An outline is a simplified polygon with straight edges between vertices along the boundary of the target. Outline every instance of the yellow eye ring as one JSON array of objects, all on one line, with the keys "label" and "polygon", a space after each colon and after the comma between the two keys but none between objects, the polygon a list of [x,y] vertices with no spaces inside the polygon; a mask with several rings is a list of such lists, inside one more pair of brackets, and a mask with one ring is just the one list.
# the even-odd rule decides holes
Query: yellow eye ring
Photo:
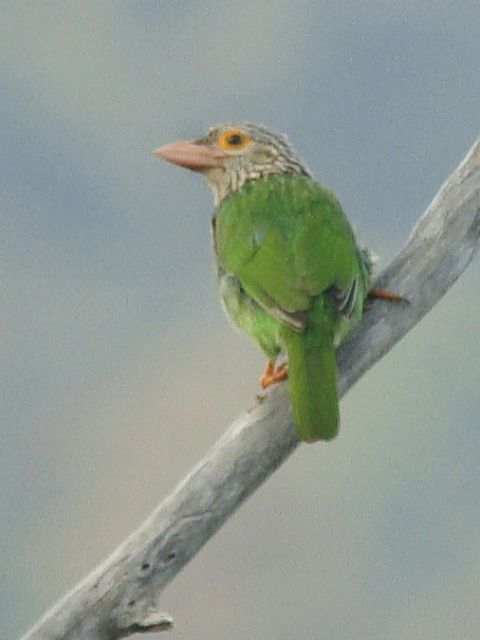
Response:
[{"label": "yellow eye ring", "polygon": [[244,149],[251,142],[252,138],[245,132],[239,129],[229,129],[222,132],[218,137],[216,143],[221,149],[229,151],[238,151]]}]

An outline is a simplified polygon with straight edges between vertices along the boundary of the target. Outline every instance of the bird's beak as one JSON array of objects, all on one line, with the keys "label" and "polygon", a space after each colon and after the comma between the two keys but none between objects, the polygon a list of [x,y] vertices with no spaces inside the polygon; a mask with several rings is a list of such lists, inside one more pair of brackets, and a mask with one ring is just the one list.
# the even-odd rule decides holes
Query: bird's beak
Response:
[{"label": "bird's beak", "polygon": [[201,172],[208,169],[221,166],[222,161],[226,154],[220,150],[208,145],[195,140],[189,140],[171,143],[161,146],[153,152],[157,156],[173,164],[196,171]]}]

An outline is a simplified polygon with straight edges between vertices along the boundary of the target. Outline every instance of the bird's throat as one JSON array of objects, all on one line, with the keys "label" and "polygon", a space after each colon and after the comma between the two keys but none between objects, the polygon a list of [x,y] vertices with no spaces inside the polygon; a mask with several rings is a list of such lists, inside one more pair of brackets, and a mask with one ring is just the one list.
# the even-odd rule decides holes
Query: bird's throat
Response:
[{"label": "bird's throat", "polygon": [[205,179],[213,194],[216,206],[226,197],[231,193],[236,191],[245,185],[247,181],[262,177],[262,173],[257,171],[249,172],[242,168],[234,170],[226,170],[222,168],[214,168],[203,172]]}]

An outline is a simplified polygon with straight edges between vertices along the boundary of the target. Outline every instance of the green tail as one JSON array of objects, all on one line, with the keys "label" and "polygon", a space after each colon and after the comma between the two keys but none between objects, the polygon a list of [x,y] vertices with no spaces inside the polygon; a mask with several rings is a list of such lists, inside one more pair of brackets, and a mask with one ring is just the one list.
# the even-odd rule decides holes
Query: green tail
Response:
[{"label": "green tail", "polygon": [[294,422],[299,439],[311,442],[321,439],[326,440],[334,439],[338,431],[339,416],[337,385],[337,370],[333,342],[328,332],[323,331],[317,327],[313,327],[300,334],[284,328],[283,337],[288,357],[288,373],[290,393],[293,410]]}]

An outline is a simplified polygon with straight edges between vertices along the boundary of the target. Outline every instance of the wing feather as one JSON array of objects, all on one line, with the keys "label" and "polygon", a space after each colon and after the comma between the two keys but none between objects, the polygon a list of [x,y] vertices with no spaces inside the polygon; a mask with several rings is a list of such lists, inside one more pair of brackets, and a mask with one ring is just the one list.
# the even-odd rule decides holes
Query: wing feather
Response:
[{"label": "wing feather", "polygon": [[271,315],[290,328],[299,332],[305,329],[308,314],[318,297],[327,292],[333,299],[339,314],[349,317],[353,312],[359,295],[359,258],[352,230],[337,200],[331,191],[308,178],[290,175],[276,175],[247,183],[242,189],[226,198],[217,209],[214,241],[219,260],[227,271],[236,275],[247,294]]}]

